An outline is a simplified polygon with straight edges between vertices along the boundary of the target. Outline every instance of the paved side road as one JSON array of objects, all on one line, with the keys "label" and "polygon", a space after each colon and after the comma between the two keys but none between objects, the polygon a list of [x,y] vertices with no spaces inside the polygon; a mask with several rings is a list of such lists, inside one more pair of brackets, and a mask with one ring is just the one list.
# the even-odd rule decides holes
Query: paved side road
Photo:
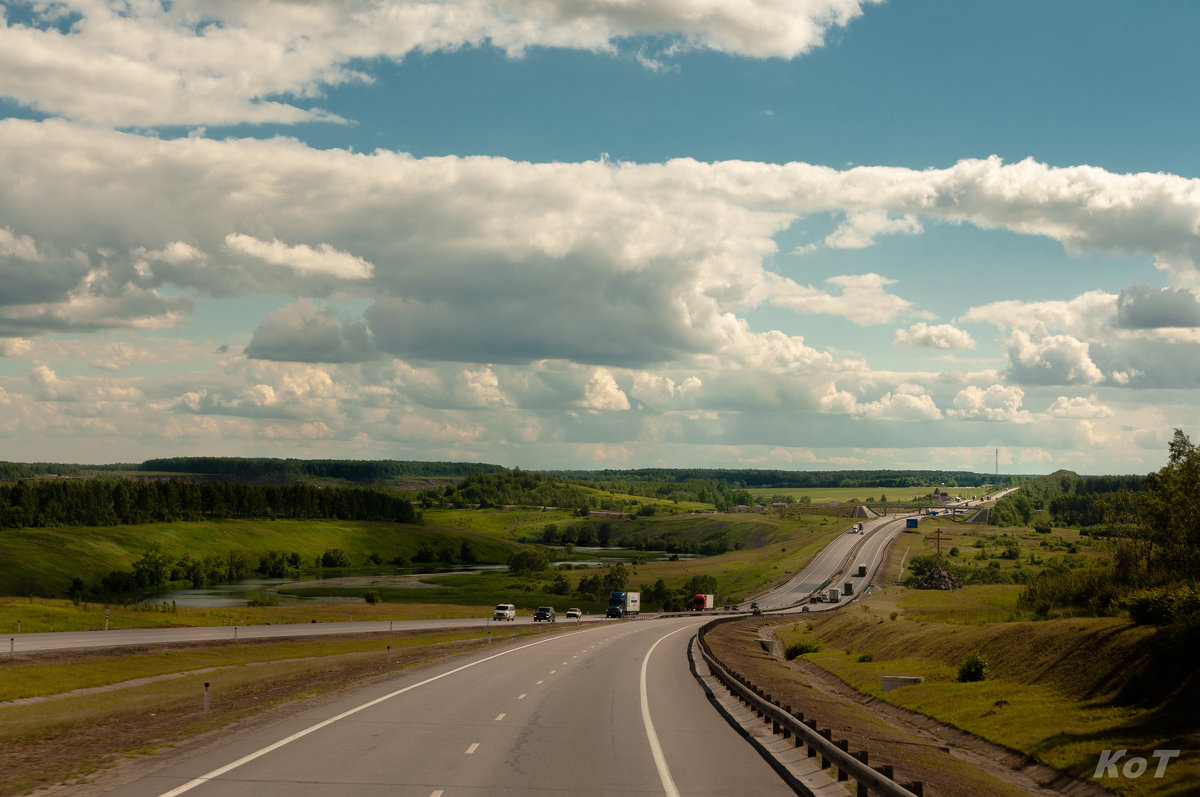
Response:
[{"label": "paved side road", "polygon": [[[507,629],[520,624],[533,624],[529,618],[522,618],[514,622],[496,623],[486,618],[457,618],[449,619],[398,621],[335,622],[325,623],[137,629],[114,629],[106,631],[33,633],[13,634],[0,638],[0,654],[7,652],[13,653],[201,641],[254,639],[373,633],[397,631],[495,627]],[[561,627],[563,623],[579,623],[602,622],[604,618],[591,617],[580,620],[560,621],[555,627]]]}]

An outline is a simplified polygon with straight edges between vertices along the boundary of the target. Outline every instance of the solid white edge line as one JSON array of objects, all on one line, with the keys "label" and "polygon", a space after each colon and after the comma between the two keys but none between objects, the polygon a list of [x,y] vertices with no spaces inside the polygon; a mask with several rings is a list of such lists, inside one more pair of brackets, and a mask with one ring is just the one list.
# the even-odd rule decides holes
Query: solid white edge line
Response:
[{"label": "solid white edge line", "polygon": [[[404,693],[478,665],[512,653],[562,638],[556,635],[549,638],[508,650],[464,665],[387,694],[308,727],[272,744],[262,748],[235,761],[213,770],[166,792],[161,793],[158,797],[176,797],[258,758],[338,721]],[[582,632],[567,632],[570,634]]]},{"label": "solid white edge line", "polygon": [[664,791],[668,797],[679,797],[679,792],[675,785],[669,770],[651,718],[648,701],[647,682],[647,669],[650,658],[658,644],[668,637],[689,627],[685,626],[662,636],[649,648],[643,660],[640,675],[640,691],[641,711],[651,751]]}]

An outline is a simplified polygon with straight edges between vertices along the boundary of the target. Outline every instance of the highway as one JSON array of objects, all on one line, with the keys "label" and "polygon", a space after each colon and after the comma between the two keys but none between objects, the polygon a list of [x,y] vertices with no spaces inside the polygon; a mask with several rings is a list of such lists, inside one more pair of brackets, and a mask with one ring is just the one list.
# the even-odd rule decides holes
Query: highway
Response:
[{"label": "highway", "polygon": [[[827,545],[797,575],[756,600],[765,611],[793,608],[800,604],[808,604],[809,595],[827,581],[831,580],[826,589],[835,588],[842,592],[846,583],[852,584],[851,598],[857,597],[872,580],[883,560],[883,555],[889,542],[904,531],[906,520],[913,515],[895,515],[863,521],[863,533],[844,532]],[[810,605],[810,611],[819,611],[837,608],[840,604],[819,603]],[[858,576],[858,565],[866,565],[866,576]]]},{"label": "highway", "polygon": [[701,622],[697,617],[653,620],[624,620],[590,625],[403,674],[262,731],[196,755],[109,793],[115,797],[213,797],[335,797],[493,795],[781,795],[793,793],[771,768],[711,706],[689,668],[687,645]]}]

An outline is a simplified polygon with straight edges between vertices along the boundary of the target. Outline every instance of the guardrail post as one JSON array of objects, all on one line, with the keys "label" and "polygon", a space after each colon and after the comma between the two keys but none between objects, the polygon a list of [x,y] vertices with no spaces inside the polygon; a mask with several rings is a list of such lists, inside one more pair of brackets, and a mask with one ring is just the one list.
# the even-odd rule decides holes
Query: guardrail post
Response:
[{"label": "guardrail post", "polygon": [[210,683],[205,681],[204,686],[204,713],[206,714],[210,712],[210,708],[209,691]]},{"label": "guardrail post", "polygon": [[885,777],[890,780],[894,780],[894,772],[893,765],[887,764],[876,767],[876,771]]},{"label": "guardrail post", "polygon": [[[868,797],[869,793],[868,784],[859,778],[856,782],[856,797]],[[862,750],[853,753],[853,756],[865,765],[869,765],[868,751]]]},{"label": "guardrail post", "polygon": [[386,648],[387,652],[387,665],[390,666],[391,664],[391,649],[389,644]]},{"label": "guardrail post", "polygon": [[[822,753],[821,758],[821,763],[822,769],[827,769],[831,766],[831,762],[825,753]],[[819,730],[818,733],[828,741],[832,742],[832,733],[831,729]]]},{"label": "guardrail post", "polygon": [[923,782],[919,781],[913,781],[902,784],[902,787],[907,789],[913,793],[917,797],[923,797]]},{"label": "guardrail post", "polygon": [[[839,766],[838,769],[837,781],[842,782],[849,780],[849,775],[844,766]],[[833,743],[844,752],[848,753],[848,740],[839,740]]]}]

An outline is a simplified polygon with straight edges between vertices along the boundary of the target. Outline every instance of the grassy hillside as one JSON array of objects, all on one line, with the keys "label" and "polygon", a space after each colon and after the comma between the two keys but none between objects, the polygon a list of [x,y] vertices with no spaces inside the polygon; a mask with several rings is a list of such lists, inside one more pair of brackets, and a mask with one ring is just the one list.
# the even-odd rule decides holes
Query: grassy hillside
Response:
[{"label": "grassy hillside", "polygon": [[[1168,697],[1137,703],[1138,685],[1153,679],[1154,627],[1138,625],[1123,617],[1060,617],[1038,622],[1017,607],[1021,584],[1003,583],[969,586],[950,592],[910,590],[895,584],[902,559],[932,544],[931,534],[902,535],[891,550],[887,567],[879,582],[890,585],[836,614],[814,614],[776,628],[785,646],[804,641],[820,647],[803,658],[832,672],[863,693],[956,726],[1086,779],[1093,773],[1100,750],[1127,748],[1131,755],[1147,755],[1155,749],[1195,750],[1200,742],[1200,728],[1188,706],[1196,704],[1196,681],[1168,685]],[[1124,795],[1185,794],[1187,784],[1200,780],[1200,762],[1185,756],[1169,765],[1166,782],[1150,778],[1109,780],[1102,785]],[[1076,558],[1084,568],[1101,555],[1072,532],[1057,529],[1051,536],[1016,529],[1024,569],[1043,568],[1027,563],[1030,551],[1045,551],[1042,542],[1060,546],[1059,556]],[[973,650],[987,658],[988,674],[984,681],[963,683],[958,680],[959,667]],[[882,693],[882,675],[921,676],[924,683]],[[952,531],[979,539],[1000,538],[995,528],[960,525]],[[1010,576],[1018,560],[1000,560]],[[960,546],[971,537],[959,536],[954,541]]]},{"label": "grassy hillside", "polygon": [[326,549],[343,549],[353,565],[363,565],[373,553],[386,563],[401,555],[411,560],[421,545],[458,550],[464,540],[469,541],[478,562],[504,562],[517,545],[482,533],[434,525],[411,525],[347,521],[232,520],[213,522],[183,522],[104,527],[30,528],[0,530],[0,595],[38,595],[50,597],[65,595],[74,576],[91,585],[112,570],[125,570],[155,545],[167,556],[177,558],[186,553],[194,557],[243,551],[252,567],[269,551],[297,552],[305,563],[313,563]]}]

